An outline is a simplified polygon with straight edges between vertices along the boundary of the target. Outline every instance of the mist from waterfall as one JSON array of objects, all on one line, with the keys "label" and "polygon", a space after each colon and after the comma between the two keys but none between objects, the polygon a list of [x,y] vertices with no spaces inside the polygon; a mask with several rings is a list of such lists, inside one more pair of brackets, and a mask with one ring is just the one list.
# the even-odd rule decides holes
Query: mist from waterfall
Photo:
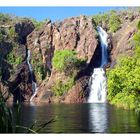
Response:
[{"label": "mist from waterfall", "polygon": [[34,80],[33,75],[33,71],[32,66],[30,62],[31,56],[30,58],[31,54],[30,56],[30,50],[27,50],[27,62],[29,69],[31,77],[32,89],[33,94],[32,95],[30,99],[31,102],[36,95],[37,91],[37,85],[35,81]]},{"label": "mist from waterfall", "polygon": [[99,68],[94,68],[92,76],[90,77],[89,86],[90,90],[89,94],[88,103],[104,103],[106,102],[106,98],[107,90],[106,91],[107,86],[106,79],[107,81],[106,77],[105,72],[103,68],[106,63],[107,65],[108,60],[107,49],[108,45],[107,38],[108,40],[108,36],[105,30],[104,31],[101,27],[97,27],[97,30],[99,34],[100,43],[101,51],[102,52],[101,55],[101,64]]}]

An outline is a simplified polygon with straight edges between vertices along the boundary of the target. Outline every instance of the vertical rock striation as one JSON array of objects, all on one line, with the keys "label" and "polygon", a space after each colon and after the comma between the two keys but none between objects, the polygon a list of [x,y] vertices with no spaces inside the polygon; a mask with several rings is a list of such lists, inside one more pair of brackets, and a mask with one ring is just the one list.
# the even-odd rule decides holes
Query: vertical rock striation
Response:
[{"label": "vertical rock striation", "polygon": [[[88,78],[86,76],[88,72],[86,70],[87,66],[90,64],[96,49],[98,45],[98,42],[96,36],[96,31],[93,23],[91,18],[85,16],[82,16],[78,17],[74,17],[66,19],[61,22],[50,23],[52,21],[48,21],[41,30],[34,30],[27,38],[27,46],[31,53],[32,64],[35,71],[35,74],[38,85],[38,92],[37,96],[35,100],[38,101],[48,101],[46,100],[51,101],[50,100],[54,101],[52,97],[53,96],[52,89],[51,89],[53,85],[55,85],[58,80],[62,79],[63,81],[67,81],[67,76],[62,72],[60,72],[54,69],[52,65],[52,60],[54,52],[54,51],[67,49],[68,50],[73,50],[77,53],[77,57],[86,61],[86,66],[79,68],[78,72],[84,71],[84,74],[77,79],[73,89],[71,92],[65,93],[65,97],[64,95],[63,98],[64,99],[60,98],[60,103],[63,99],[64,103],[65,101],[66,96],[72,96],[69,94],[73,94],[76,95],[75,97],[79,98],[79,93],[80,95],[82,91],[84,95],[84,89],[86,85],[83,87],[78,86],[77,82],[82,81]],[[43,77],[40,78],[37,70],[37,65],[42,67]],[[82,78],[85,76],[87,78]],[[80,92],[77,92],[77,88],[78,90]],[[67,102],[69,102],[68,99],[66,101]],[[82,97],[85,98],[85,96]],[[36,63],[41,63],[39,64]]]}]

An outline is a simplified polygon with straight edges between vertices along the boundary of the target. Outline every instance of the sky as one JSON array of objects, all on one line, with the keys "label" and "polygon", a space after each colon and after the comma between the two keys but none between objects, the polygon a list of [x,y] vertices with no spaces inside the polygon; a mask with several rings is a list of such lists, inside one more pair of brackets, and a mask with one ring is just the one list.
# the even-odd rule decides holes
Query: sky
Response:
[{"label": "sky", "polygon": [[0,7],[0,13],[6,13],[13,14],[17,16],[24,17],[30,17],[34,18],[39,21],[40,21],[47,18],[47,19],[51,19],[53,21],[62,20],[66,18],[75,16],[84,15],[93,15],[102,12],[108,11],[113,9],[117,10],[122,8],[124,7]]}]

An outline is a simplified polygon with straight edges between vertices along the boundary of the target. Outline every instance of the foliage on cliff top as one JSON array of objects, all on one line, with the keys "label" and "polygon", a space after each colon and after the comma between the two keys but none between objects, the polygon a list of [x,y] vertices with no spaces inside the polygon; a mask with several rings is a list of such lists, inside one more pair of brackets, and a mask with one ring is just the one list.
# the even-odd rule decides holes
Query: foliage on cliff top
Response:
[{"label": "foliage on cliff top", "polygon": [[93,21],[97,24],[95,25],[99,25],[103,23],[101,22],[108,23],[109,17],[110,16],[106,13],[102,14],[98,14],[93,16]]},{"label": "foliage on cliff top", "polygon": [[140,8],[126,8],[128,9],[115,10],[111,10],[107,12],[103,13],[99,13],[99,14],[93,16],[93,22],[95,22],[97,26],[102,26],[109,30],[112,33],[117,31],[120,27],[121,29],[121,24],[125,23],[126,22],[130,22],[134,20],[140,13]]},{"label": "foliage on cliff top", "polygon": [[120,18],[116,13],[112,13],[110,16],[109,22],[108,27],[109,25],[109,31],[112,32],[116,32],[121,26],[121,22]]},{"label": "foliage on cliff top", "polygon": [[110,11],[109,12],[96,15],[93,16],[93,20],[96,24],[98,26],[103,25],[104,26],[105,25],[107,27],[110,32],[112,32],[112,33],[117,31],[121,26],[121,19],[119,15],[116,11],[112,10]]},{"label": "foliage on cliff top", "polygon": [[30,18],[30,19],[34,25],[36,30],[40,30],[45,24],[45,23],[49,21],[49,19],[45,19],[41,21],[37,21],[36,19],[32,18]]},{"label": "foliage on cliff top", "polygon": [[4,25],[3,24],[3,23],[7,23],[11,22],[12,18],[11,19],[12,16],[8,14],[6,14],[0,13],[0,24]]},{"label": "foliage on cliff top", "polygon": [[134,35],[133,40],[135,42],[134,46],[135,45],[134,55],[132,56],[126,56],[120,57],[120,58],[117,63],[117,64],[114,69],[112,69],[107,72],[108,82],[108,100],[113,104],[118,105],[116,106],[121,106],[125,108],[135,109],[136,111],[140,111],[140,40],[137,38],[140,38],[140,33],[139,31]]}]

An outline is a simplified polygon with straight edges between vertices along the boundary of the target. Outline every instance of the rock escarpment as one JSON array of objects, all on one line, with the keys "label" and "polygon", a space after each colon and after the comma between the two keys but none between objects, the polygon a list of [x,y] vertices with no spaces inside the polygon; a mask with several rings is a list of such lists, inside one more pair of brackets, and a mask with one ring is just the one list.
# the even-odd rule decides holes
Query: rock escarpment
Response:
[{"label": "rock escarpment", "polygon": [[112,49],[110,53],[111,63],[111,67],[113,67],[116,63],[116,62],[119,58],[120,57],[123,55],[127,55],[131,56],[133,53],[134,46],[133,45],[131,42],[132,39],[134,34],[136,33],[137,29],[137,25],[140,18],[139,16],[136,16],[132,21],[128,21],[126,20],[122,25],[120,29],[116,33],[112,35],[111,43],[112,45]]},{"label": "rock escarpment", "polygon": [[[60,102],[62,101],[65,102],[65,98],[66,98],[66,102],[70,102],[67,96],[72,96],[71,98],[75,98],[76,99],[69,99],[74,101],[71,102],[78,102],[79,98],[79,96],[85,93],[84,89],[87,84],[84,85],[84,87],[79,86],[83,80],[88,79],[83,77],[87,75],[88,75],[89,71],[88,66],[97,62],[93,60],[94,53],[98,45],[98,43],[95,28],[91,18],[84,16],[79,16],[81,17],[70,18],[58,23],[52,23],[49,21],[45,24],[43,28],[39,30],[35,30],[28,36],[27,41],[27,46],[29,50],[31,50],[32,63],[33,67],[35,70],[36,80],[38,84],[38,92],[37,96],[34,100],[38,101],[43,100],[53,101],[55,102],[56,100]],[[57,51],[58,50],[71,50],[76,52],[76,54],[77,58],[82,59],[86,61],[86,65],[85,65],[81,68],[79,67],[78,71],[75,77],[75,82],[74,87],[63,96],[59,98],[54,96],[53,95],[52,87],[59,81],[64,81],[66,82],[68,78],[66,74],[63,72],[58,71],[53,67],[52,63],[52,59],[55,51]],[[39,71],[37,71],[37,66],[42,68],[42,75],[39,74]],[[82,97],[85,98],[86,95]],[[75,95],[75,97],[74,96],[71,95]],[[79,74],[82,73],[81,75]]]},{"label": "rock escarpment", "polygon": [[110,63],[107,67],[109,67],[109,65],[112,67],[116,64],[118,59],[123,55],[132,55],[133,53],[133,49],[134,45],[130,43],[133,37],[133,36],[137,30],[137,25],[140,18],[139,9],[135,8],[129,8],[126,10],[121,10],[115,11],[113,10],[106,13],[100,14],[93,16],[94,19],[97,26],[102,26],[107,32],[109,36],[108,43],[109,41],[109,49],[108,47]]},{"label": "rock escarpment", "polygon": [[[123,12],[116,17],[121,20],[119,28],[115,32],[111,33],[110,28],[109,22],[110,14],[106,17],[106,20],[102,19],[98,25],[95,21],[95,18],[91,18],[86,16],[82,16],[69,18],[62,21],[53,23],[49,20],[45,22],[39,27],[34,27],[33,23],[29,19],[16,20],[13,22],[7,21],[11,24],[0,26],[0,79],[1,77],[0,85],[6,99],[7,99],[10,91],[15,102],[18,101],[29,101],[33,93],[32,88],[32,77],[34,80],[37,84],[37,90],[36,95],[33,99],[33,101],[38,102],[60,102],[71,103],[86,102],[86,98],[88,97],[88,82],[94,68],[100,66],[101,56],[101,51],[99,37],[96,28],[99,24],[107,31],[109,36],[108,40],[110,44],[108,50],[110,62],[106,67],[113,67],[118,59],[120,55],[126,54],[131,55],[133,52],[133,45],[130,44],[133,35],[136,31],[136,25],[139,20],[139,14],[132,14],[129,18],[127,13]],[[53,63],[53,59],[56,53],[64,50],[67,50],[75,53],[76,60],[81,60],[78,62],[84,62],[79,65],[75,66],[69,64],[65,70],[60,70],[56,69]],[[31,75],[27,62],[27,50],[30,50],[31,54],[30,64],[32,65],[33,71],[33,75]],[[56,95],[56,89],[60,93]],[[57,60],[61,62],[63,60],[59,59]],[[71,60],[74,61],[73,57]],[[10,100],[13,98],[8,98]]]},{"label": "rock escarpment", "polygon": [[[34,26],[30,20],[25,19],[21,19],[17,21],[13,19],[11,19],[9,23],[0,28],[1,33],[0,50],[0,77],[1,75],[0,89],[4,95],[5,99],[11,100],[15,102],[19,101],[20,102],[24,101],[31,96],[32,93],[30,83],[30,76],[28,67],[26,61],[26,39],[27,35],[33,31],[34,27]],[[9,96],[9,92],[10,94],[10,98],[8,98]]]}]

